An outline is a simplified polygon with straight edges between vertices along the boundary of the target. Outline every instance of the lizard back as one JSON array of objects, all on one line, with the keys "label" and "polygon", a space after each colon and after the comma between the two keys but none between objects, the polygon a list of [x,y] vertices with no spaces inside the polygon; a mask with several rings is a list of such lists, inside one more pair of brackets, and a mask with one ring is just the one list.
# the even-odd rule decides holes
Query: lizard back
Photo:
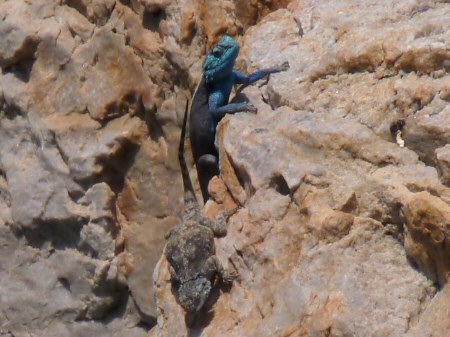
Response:
[{"label": "lizard back", "polygon": [[203,75],[202,78],[193,96],[190,112],[189,129],[192,148],[195,161],[197,161],[203,154],[217,153],[214,144],[215,136],[213,119],[209,111],[209,88]]}]

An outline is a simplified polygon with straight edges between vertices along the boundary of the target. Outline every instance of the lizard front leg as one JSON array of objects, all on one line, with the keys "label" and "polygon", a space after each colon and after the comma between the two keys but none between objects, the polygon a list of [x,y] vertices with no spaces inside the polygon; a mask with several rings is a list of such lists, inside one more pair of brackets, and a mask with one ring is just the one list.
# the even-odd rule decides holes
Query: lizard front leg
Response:
[{"label": "lizard front leg", "polygon": [[171,279],[172,284],[178,285],[180,282],[180,280],[176,272],[175,273],[175,269],[170,265],[169,266],[169,271]]},{"label": "lizard front leg", "polygon": [[202,273],[209,279],[211,280],[215,274],[218,274],[222,280],[225,284],[230,284],[236,279],[238,275],[234,272],[227,271],[223,266],[217,256],[213,255],[206,260],[206,261],[204,265]]},{"label": "lizard front leg", "polygon": [[235,84],[243,84],[238,90],[238,92],[242,91],[246,87],[267,76],[273,73],[276,73],[288,70],[290,66],[287,61],[279,65],[269,68],[259,70],[247,76],[243,73],[238,71],[233,71],[235,79]]},{"label": "lizard front leg", "polygon": [[227,230],[225,218],[213,219],[201,216],[199,219],[200,224],[211,229],[216,237],[223,237],[227,234]]},{"label": "lizard front leg", "polygon": [[235,78],[236,84],[240,84],[241,83],[245,85],[249,85],[254,83],[260,79],[270,74],[285,71],[289,69],[289,64],[287,61],[279,65],[265,69],[261,69],[247,76],[245,74],[234,71],[236,76]]},{"label": "lizard front leg", "polygon": [[228,218],[236,212],[238,208],[234,208],[236,209],[226,211],[222,211],[218,213],[216,219],[212,219],[207,217],[200,217],[199,221],[201,225],[208,227],[211,229],[216,237],[222,237],[226,235],[227,233],[227,224],[226,222]]},{"label": "lizard front leg", "polygon": [[238,112],[257,112],[257,108],[252,104],[248,102],[241,102],[239,103],[230,103],[228,104],[215,109],[210,109],[210,113],[216,125],[226,114],[232,114]]}]

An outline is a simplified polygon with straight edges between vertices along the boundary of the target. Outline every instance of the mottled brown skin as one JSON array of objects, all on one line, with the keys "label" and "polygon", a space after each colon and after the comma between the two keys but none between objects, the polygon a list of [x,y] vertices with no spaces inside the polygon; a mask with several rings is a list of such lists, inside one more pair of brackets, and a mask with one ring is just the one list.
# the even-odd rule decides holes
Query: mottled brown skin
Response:
[{"label": "mottled brown skin", "polygon": [[183,178],[185,193],[185,207],[182,222],[173,228],[168,235],[165,250],[165,255],[170,265],[171,281],[178,301],[188,314],[197,312],[202,308],[210,294],[216,275],[220,276],[225,283],[231,283],[235,275],[226,271],[214,253],[214,237],[226,236],[226,217],[233,213],[221,212],[216,220],[202,216],[191,183],[184,158],[184,143],[188,105],[186,109],[179,148],[179,159]]}]

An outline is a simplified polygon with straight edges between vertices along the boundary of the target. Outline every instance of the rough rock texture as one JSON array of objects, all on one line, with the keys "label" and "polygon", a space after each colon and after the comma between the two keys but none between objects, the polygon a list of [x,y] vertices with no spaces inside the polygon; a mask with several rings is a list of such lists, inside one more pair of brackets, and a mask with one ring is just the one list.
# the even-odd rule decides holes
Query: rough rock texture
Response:
[{"label": "rough rock texture", "polygon": [[[450,110],[450,5],[448,1],[414,0],[261,1],[127,0],[0,0],[0,229],[0,336],[145,336],[153,326],[150,336],[371,336],[442,337],[450,334],[449,268],[450,178],[449,122]],[[209,303],[210,312],[186,326],[184,314],[172,295],[166,261],[161,258],[165,233],[178,222],[182,204],[181,181],[176,154],[181,116],[186,98],[195,89],[205,51],[223,34],[243,35],[239,66],[244,72],[289,61],[291,69],[243,92],[259,110],[258,115],[240,114],[224,119],[218,131],[222,177],[212,180],[209,187],[214,198],[204,209],[209,216],[238,205],[242,208],[230,219],[228,237],[216,240],[217,256],[241,277],[230,290],[217,288]],[[389,131],[390,124],[404,118],[405,148],[399,148]]]},{"label": "rough rock texture", "polygon": [[[226,1],[220,2],[182,0],[178,1],[54,0],[0,0],[0,219],[0,336],[144,336],[156,321],[156,307],[152,285],[153,270],[163,250],[165,234],[178,220],[182,205],[181,182],[176,154],[180,117],[186,98],[195,87],[205,49],[225,32],[236,35],[271,11],[287,5],[287,1],[259,2]],[[245,16],[236,15],[242,6],[249,6]]]},{"label": "rough rock texture", "polygon": [[[448,1],[359,1],[345,0],[331,1],[291,1],[288,8],[272,12],[244,34],[240,64],[244,69],[251,70],[289,60],[291,67],[289,71],[271,76],[269,83],[245,89],[244,93],[259,110],[257,115],[242,113],[226,117],[219,126],[217,141],[220,150],[222,179],[232,198],[242,207],[229,221],[227,236],[216,240],[217,255],[228,268],[234,268],[241,278],[229,289],[217,288],[209,303],[210,310],[192,321],[184,316],[171,291],[167,261],[162,258],[154,276],[159,314],[157,326],[149,336],[262,336],[304,337],[308,336],[441,337],[450,335],[450,296],[449,292],[450,244],[449,126],[450,50],[450,5]],[[209,187],[220,198],[207,204],[204,211],[211,215],[226,206],[221,183],[213,181]],[[403,134],[405,148],[398,146],[389,130],[391,123],[405,119]]]}]

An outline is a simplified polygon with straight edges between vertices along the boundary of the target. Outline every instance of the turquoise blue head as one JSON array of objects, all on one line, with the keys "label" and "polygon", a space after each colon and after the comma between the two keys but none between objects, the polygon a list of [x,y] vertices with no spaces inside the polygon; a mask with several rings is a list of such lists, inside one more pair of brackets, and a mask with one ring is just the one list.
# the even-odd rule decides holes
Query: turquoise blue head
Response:
[{"label": "turquoise blue head", "polygon": [[231,73],[235,64],[236,59],[239,53],[240,48],[238,43],[234,39],[229,36],[225,35],[212,49],[207,55],[203,64],[203,70],[206,82],[209,83],[217,79],[223,78]]}]

